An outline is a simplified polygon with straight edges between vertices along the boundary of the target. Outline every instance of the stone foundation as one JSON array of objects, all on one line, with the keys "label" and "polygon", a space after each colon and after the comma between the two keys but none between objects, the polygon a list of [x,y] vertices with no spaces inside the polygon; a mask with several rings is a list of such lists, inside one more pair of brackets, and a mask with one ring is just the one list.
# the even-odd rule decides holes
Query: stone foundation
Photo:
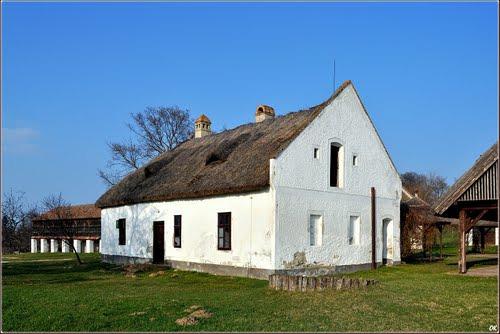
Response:
[{"label": "stone foundation", "polygon": [[376,281],[372,279],[348,278],[342,277],[325,276],[317,277],[295,276],[275,274],[269,276],[269,287],[274,290],[297,291],[311,291],[334,290],[341,290],[365,288],[376,284]]},{"label": "stone foundation", "polygon": [[240,267],[234,266],[223,265],[204,263],[200,263],[180,261],[167,260],[166,263],[172,267],[178,269],[191,271],[204,272],[217,275],[232,276],[246,277],[258,279],[267,280],[270,275],[275,273],[274,270],[255,268]]},{"label": "stone foundation", "polygon": [[152,263],[152,259],[148,258],[133,257],[127,256],[117,255],[101,254],[101,260],[106,263],[121,264],[119,265],[128,264],[139,264]]},{"label": "stone foundation", "polygon": [[[370,263],[355,265],[332,266],[330,267],[323,266],[313,267],[295,268],[279,270],[243,267],[206,263],[202,263],[183,261],[169,260],[165,260],[164,265],[176,269],[190,271],[203,272],[216,275],[246,277],[264,280],[268,280],[270,275],[301,276],[315,277],[347,273],[363,270],[368,270],[372,267]],[[117,255],[101,254],[101,258],[103,262],[123,265],[126,264],[141,264],[152,263],[152,258],[146,258]],[[376,267],[380,267],[383,263],[378,263]]]}]

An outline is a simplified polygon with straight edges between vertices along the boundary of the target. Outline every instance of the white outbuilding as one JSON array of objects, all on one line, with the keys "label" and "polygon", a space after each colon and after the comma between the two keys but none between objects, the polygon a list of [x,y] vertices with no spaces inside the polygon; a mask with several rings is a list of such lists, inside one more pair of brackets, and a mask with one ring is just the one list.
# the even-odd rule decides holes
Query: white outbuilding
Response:
[{"label": "white outbuilding", "polygon": [[156,158],[137,171],[127,176],[98,199],[96,205],[101,208],[101,253],[104,261],[118,263],[140,263],[149,262],[166,263],[176,268],[222,274],[266,278],[273,273],[286,272],[312,275],[360,270],[384,263],[392,264],[400,262],[400,203],[402,188],[400,177],[384,145],[351,82],[347,81],[326,101],[312,108],[276,117],[273,107],[262,105],[257,108],[255,122],[212,135],[210,120],[204,114],[195,121],[195,137]]}]

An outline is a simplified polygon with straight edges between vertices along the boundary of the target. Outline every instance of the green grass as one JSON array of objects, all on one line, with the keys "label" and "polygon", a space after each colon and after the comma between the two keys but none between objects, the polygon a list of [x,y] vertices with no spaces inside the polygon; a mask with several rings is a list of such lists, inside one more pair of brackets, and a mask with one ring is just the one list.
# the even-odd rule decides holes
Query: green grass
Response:
[{"label": "green grass", "polygon": [[[455,275],[456,263],[450,258],[442,262],[400,265],[350,275],[377,279],[379,284],[365,290],[309,292],[305,293],[268,290],[266,281],[169,270],[163,276],[149,277],[147,273],[138,274],[136,278],[125,277],[119,267],[101,264],[97,255],[83,255],[84,265],[78,266],[70,254],[22,254],[3,258],[10,263],[3,263],[3,331],[267,331],[488,331],[489,326],[496,324],[498,308],[497,299],[497,279]],[[201,320],[197,325],[186,327],[176,325],[175,320],[186,315],[185,308],[197,304],[213,314],[213,318]],[[50,258],[50,262],[28,262],[32,260]],[[146,313],[134,316],[135,311]]]}]

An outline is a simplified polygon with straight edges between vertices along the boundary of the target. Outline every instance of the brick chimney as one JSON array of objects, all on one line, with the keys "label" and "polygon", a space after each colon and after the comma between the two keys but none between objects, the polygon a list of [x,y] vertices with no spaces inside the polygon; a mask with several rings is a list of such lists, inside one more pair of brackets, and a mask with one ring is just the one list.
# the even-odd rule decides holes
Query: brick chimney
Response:
[{"label": "brick chimney", "polygon": [[207,116],[203,114],[195,120],[195,138],[198,138],[206,136],[211,134],[211,122]]},{"label": "brick chimney", "polygon": [[265,105],[259,105],[256,110],[255,117],[255,119],[256,123],[261,122],[267,119],[274,119],[275,115],[275,112],[273,108],[269,106]]}]

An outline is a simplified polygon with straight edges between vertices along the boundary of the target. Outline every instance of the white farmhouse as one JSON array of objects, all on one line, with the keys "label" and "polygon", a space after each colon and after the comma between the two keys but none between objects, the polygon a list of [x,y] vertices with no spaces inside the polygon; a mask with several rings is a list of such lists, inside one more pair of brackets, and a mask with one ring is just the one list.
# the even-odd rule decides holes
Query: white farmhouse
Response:
[{"label": "white farmhouse", "polygon": [[102,257],[104,261],[118,263],[165,262],[176,268],[222,274],[266,278],[270,273],[281,272],[320,274],[366,269],[375,264],[400,262],[400,202],[402,189],[401,180],[386,150],[353,85],[348,80],[328,100],[315,107],[277,117],[271,107],[262,105],[256,109],[256,122],[215,134],[211,133],[209,119],[203,115],[195,122],[195,137],[153,160],[139,170],[127,176],[98,199],[96,205],[102,208]]}]

